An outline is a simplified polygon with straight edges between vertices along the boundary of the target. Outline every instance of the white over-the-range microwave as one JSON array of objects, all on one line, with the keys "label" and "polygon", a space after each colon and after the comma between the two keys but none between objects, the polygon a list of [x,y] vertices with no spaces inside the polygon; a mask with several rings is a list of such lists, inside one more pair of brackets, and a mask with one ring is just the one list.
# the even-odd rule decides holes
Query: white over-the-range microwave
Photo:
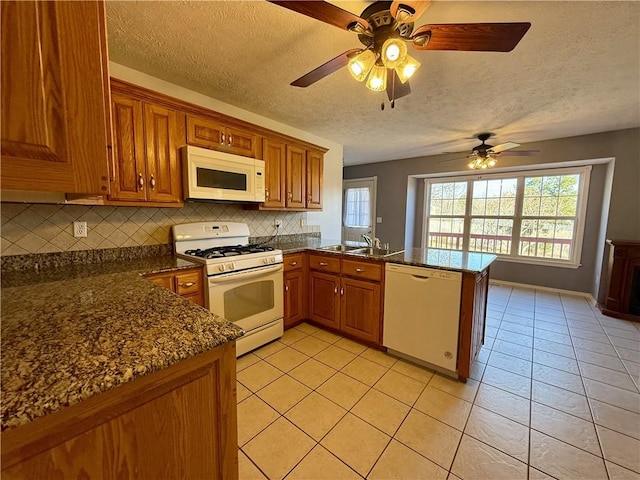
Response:
[{"label": "white over-the-range microwave", "polygon": [[183,173],[184,200],[218,200],[252,202],[265,202],[265,161],[192,146],[184,146],[181,150]]}]

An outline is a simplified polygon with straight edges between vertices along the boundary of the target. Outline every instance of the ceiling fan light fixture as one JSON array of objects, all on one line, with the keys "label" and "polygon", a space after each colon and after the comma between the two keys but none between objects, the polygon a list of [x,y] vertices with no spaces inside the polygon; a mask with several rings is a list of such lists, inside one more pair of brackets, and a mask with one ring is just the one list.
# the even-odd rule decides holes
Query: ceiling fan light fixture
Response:
[{"label": "ceiling fan light fixture", "polygon": [[367,88],[374,91],[382,91],[386,90],[387,82],[387,68],[381,65],[376,64],[372,68],[366,83]]},{"label": "ceiling fan light fixture", "polygon": [[409,55],[406,55],[404,59],[395,69],[396,73],[403,84],[407,82],[413,75],[422,64]]},{"label": "ceiling fan light fixture", "polygon": [[385,67],[393,69],[403,62],[407,54],[407,48],[405,42],[401,39],[397,37],[391,37],[384,42],[381,51],[381,58]]},{"label": "ceiling fan light fixture", "polygon": [[489,155],[482,156],[476,154],[472,160],[468,164],[468,168],[473,169],[485,169],[494,167],[497,163],[496,159]]},{"label": "ceiling fan light fixture", "polygon": [[353,78],[360,82],[364,81],[375,63],[376,57],[374,53],[369,49],[365,49],[349,60],[348,67],[349,71]]}]

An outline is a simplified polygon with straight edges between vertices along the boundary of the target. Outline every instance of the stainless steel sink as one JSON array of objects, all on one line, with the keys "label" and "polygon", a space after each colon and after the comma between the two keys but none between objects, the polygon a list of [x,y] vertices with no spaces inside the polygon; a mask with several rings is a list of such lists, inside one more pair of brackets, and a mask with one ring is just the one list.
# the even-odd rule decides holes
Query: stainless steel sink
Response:
[{"label": "stainless steel sink", "polygon": [[393,250],[380,248],[370,247],[364,248],[358,248],[345,252],[345,253],[353,255],[372,256],[384,256],[382,257],[390,256],[395,254],[404,252],[404,250]]},{"label": "stainless steel sink", "polygon": [[355,250],[361,249],[362,247],[357,246],[353,246],[338,244],[340,245],[333,245],[321,247],[316,248],[319,250],[329,251],[343,253]]}]

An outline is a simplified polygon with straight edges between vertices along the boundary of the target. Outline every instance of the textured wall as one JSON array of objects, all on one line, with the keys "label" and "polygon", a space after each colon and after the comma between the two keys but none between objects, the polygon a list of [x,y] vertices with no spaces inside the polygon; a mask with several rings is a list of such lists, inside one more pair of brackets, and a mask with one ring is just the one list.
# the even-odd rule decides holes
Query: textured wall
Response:
[{"label": "textured wall", "polygon": [[[271,212],[244,210],[239,204],[189,203],[183,208],[155,208],[59,205],[2,203],[0,207],[1,219],[1,237],[0,256],[36,253],[42,253],[162,244],[170,243],[170,227],[175,224],[202,221],[231,221],[248,223],[251,236],[269,236],[275,234],[274,219],[283,219],[283,225],[279,234],[293,234],[319,231],[319,226],[300,226],[300,219],[306,220],[306,212]],[[73,238],[72,221],[87,221],[88,236],[84,238]]]}]

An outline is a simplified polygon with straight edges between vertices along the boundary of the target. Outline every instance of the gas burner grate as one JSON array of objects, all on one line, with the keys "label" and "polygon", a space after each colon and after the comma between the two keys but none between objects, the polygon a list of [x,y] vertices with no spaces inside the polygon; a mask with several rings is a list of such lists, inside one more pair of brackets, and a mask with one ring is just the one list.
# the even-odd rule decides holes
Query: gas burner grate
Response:
[{"label": "gas burner grate", "polygon": [[186,250],[184,254],[209,259],[228,257],[257,253],[262,253],[272,251],[275,249],[269,246],[241,245],[237,245],[235,246],[227,246],[215,247],[207,249],[198,249]]}]

